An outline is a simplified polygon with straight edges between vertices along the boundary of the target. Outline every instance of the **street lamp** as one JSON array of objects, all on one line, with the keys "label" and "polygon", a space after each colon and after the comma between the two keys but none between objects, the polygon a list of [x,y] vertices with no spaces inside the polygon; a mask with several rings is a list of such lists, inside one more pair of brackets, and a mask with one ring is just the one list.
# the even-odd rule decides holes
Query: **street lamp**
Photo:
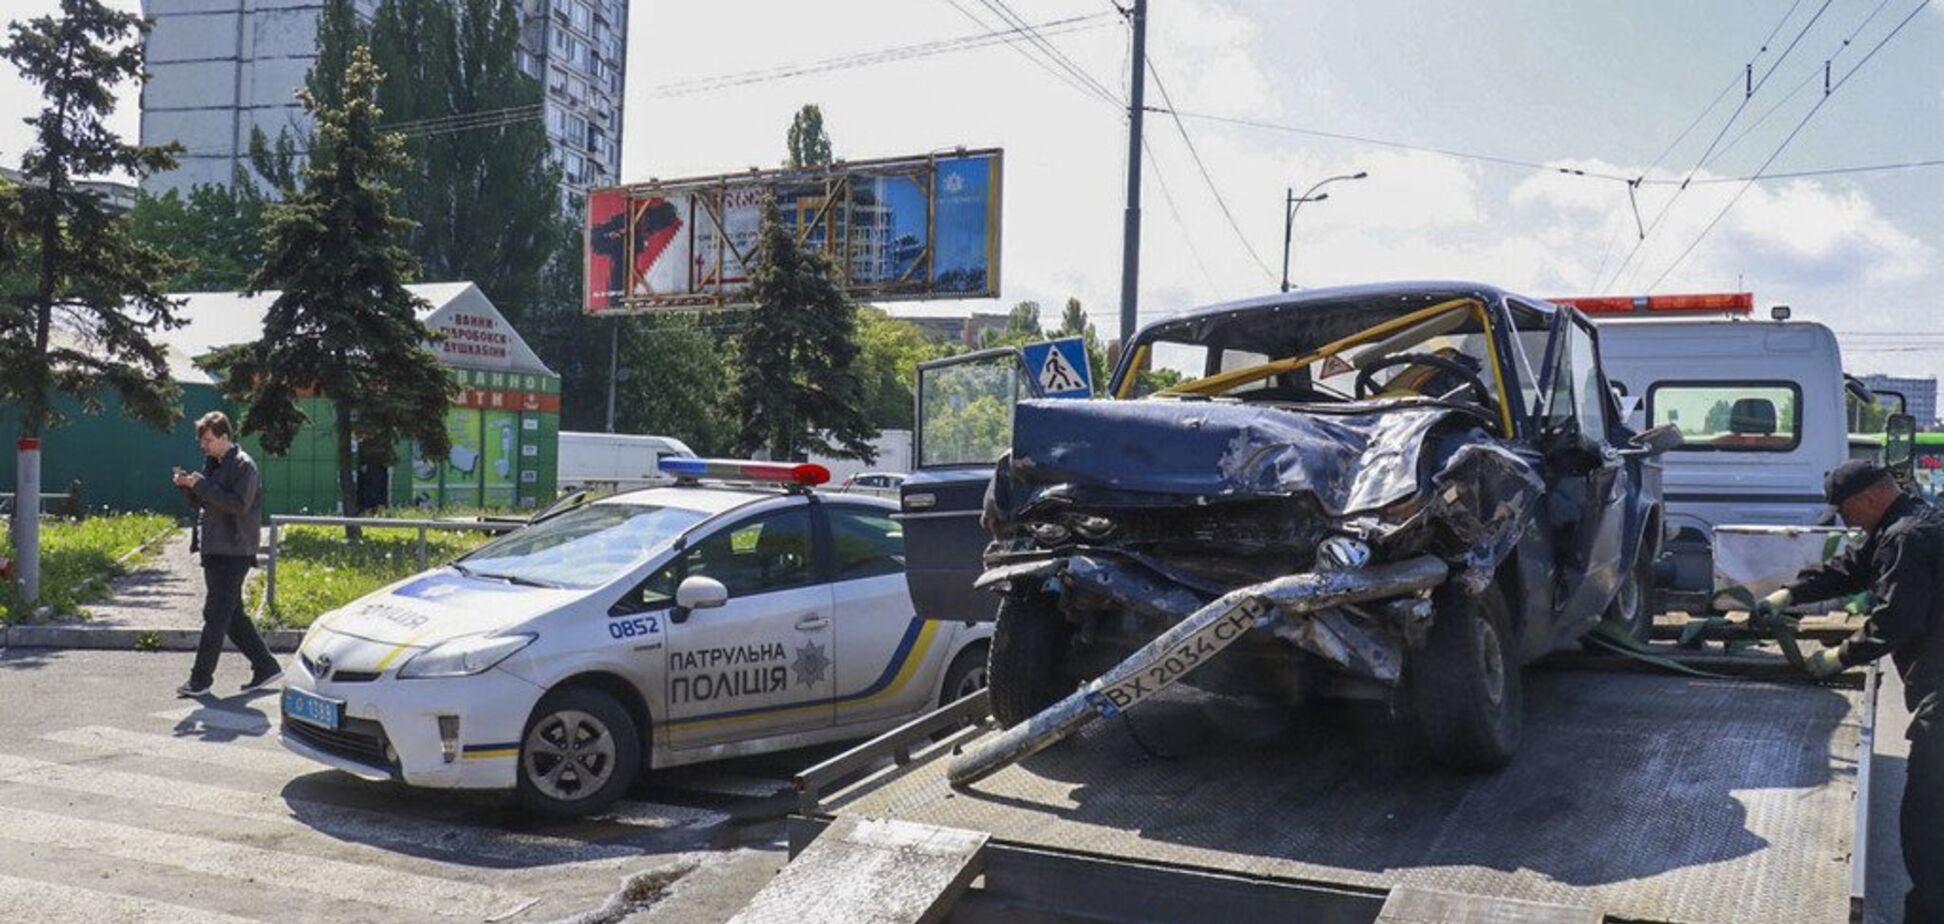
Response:
[{"label": "street lamp", "polygon": [[1332,176],[1315,183],[1300,197],[1295,195],[1292,188],[1287,189],[1285,207],[1285,233],[1281,292],[1287,292],[1292,288],[1289,279],[1290,251],[1294,216],[1301,205],[1307,202],[1323,201],[1329,197],[1327,193],[1317,194],[1317,190],[1330,183],[1341,180],[1361,180],[1368,176],[1367,171],[1360,171],[1354,174]]}]

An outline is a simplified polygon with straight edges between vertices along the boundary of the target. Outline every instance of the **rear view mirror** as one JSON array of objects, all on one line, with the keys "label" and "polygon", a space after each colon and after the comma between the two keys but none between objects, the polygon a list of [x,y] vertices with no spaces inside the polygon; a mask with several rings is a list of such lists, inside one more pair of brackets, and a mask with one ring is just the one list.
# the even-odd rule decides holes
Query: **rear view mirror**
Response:
[{"label": "rear view mirror", "polygon": [[1683,438],[1677,425],[1670,423],[1657,426],[1636,434],[1629,441],[1629,449],[1648,456],[1656,456],[1678,447],[1683,443]]},{"label": "rear view mirror", "polygon": [[1914,452],[1915,420],[1913,416],[1899,413],[1890,415],[1885,424],[1884,465],[1901,481],[1908,482],[1912,474]]},{"label": "rear view mirror", "polygon": [[726,604],[729,595],[727,589],[720,581],[702,575],[692,575],[685,578],[677,588],[676,597],[676,605],[683,610],[694,610],[720,607]]}]

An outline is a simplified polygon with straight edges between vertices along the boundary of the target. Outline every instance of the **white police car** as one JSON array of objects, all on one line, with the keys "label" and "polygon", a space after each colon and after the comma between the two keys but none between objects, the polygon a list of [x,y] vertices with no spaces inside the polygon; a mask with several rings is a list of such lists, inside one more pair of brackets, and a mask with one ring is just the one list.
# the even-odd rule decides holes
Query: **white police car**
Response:
[{"label": "white police car", "polygon": [[[618,495],[550,516],[442,567],[397,583],[318,619],[304,639],[282,694],[282,743],[295,752],[356,775],[431,787],[517,789],[524,803],[544,811],[585,814],[623,795],[640,770],[873,735],[983,686],[990,627],[920,619],[906,590],[902,528],[891,518],[896,505],[878,498],[811,493],[829,474],[819,466],[669,458],[660,465],[678,484]],[[703,478],[772,483],[754,486],[704,483]]]}]

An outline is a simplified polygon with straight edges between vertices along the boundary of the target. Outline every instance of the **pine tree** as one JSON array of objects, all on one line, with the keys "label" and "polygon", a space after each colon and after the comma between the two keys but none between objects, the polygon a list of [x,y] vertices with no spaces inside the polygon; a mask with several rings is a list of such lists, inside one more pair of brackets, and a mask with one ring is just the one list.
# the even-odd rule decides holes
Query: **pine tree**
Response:
[{"label": "pine tree", "polygon": [[281,290],[265,317],[263,339],[221,349],[210,364],[222,374],[224,394],[244,407],[241,431],[256,434],[270,454],[284,453],[308,419],[296,402],[301,393],[316,393],[332,405],[336,430],[339,487],[345,514],[357,512],[353,441],[365,461],[388,465],[400,439],[416,440],[425,459],[444,460],[451,448],[444,420],[454,386],[440,362],[425,345],[434,335],[415,315],[424,303],[405,288],[416,267],[399,242],[410,223],[392,212],[396,192],[386,181],[403,163],[401,138],[378,129],[382,112],[373,100],[381,76],[365,47],[353,50],[336,106],[328,106],[307,91],[301,95],[325,147],[314,149],[300,195],[269,209],[266,262],[250,283],[254,291]]},{"label": "pine tree", "polygon": [[111,212],[102,193],[78,186],[77,178],[122,170],[139,178],[174,167],[181,147],[128,145],[103,122],[115,107],[115,85],[144,79],[142,36],[150,25],[143,17],[110,9],[98,0],[61,0],[61,14],[12,23],[1,56],[13,63],[27,80],[41,86],[47,107],[29,121],[36,139],[21,163],[25,182],[10,191],[8,208],[0,209],[10,260],[21,271],[0,305],[0,397],[19,408],[22,436],[33,437],[63,421],[52,401],[58,393],[74,396],[87,412],[99,412],[103,391],[116,392],[125,415],[165,430],[178,417],[179,390],[168,374],[164,348],[150,339],[153,332],[178,326],[177,304],[165,296],[165,279],[178,268],[177,262],[133,237],[127,221]]},{"label": "pine tree", "polygon": [[730,402],[741,422],[736,441],[739,453],[766,447],[772,459],[789,460],[808,447],[839,457],[876,460],[868,441],[878,435],[862,410],[864,387],[857,370],[856,311],[836,282],[827,256],[799,247],[772,197],[764,202],[761,228],[749,293],[756,306],[747,313],[738,344],[738,371]]}]

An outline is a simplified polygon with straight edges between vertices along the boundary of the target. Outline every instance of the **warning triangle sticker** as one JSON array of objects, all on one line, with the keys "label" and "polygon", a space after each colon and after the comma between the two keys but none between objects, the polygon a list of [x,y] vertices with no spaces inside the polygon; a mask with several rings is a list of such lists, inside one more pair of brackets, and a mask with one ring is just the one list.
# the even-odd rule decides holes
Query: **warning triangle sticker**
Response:
[{"label": "warning triangle sticker", "polygon": [[1078,374],[1064,356],[1058,347],[1048,350],[1047,356],[1038,373],[1038,380],[1043,392],[1050,394],[1079,390],[1087,388]]},{"label": "warning triangle sticker", "polygon": [[1330,354],[1324,358],[1321,368],[1319,377],[1327,378],[1351,372],[1353,368],[1350,363],[1337,354]]}]

